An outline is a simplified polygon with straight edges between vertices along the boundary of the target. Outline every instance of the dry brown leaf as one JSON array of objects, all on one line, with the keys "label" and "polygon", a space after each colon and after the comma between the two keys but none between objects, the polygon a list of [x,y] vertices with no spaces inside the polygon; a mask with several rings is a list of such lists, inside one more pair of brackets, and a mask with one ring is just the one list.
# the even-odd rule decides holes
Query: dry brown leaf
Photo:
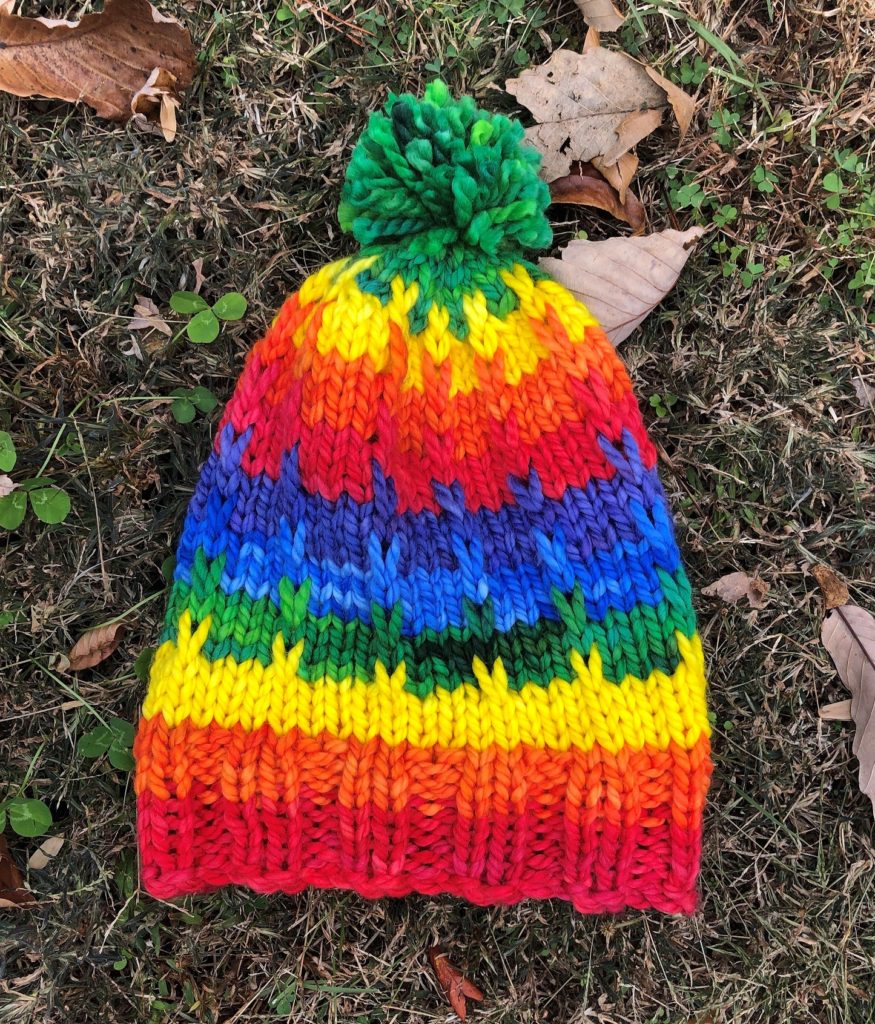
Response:
[{"label": "dry brown leaf", "polygon": [[708,586],[703,588],[701,592],[704,596],[717,597],[729,604],[735,604],[745,597],[752,608],[759,609],[765,607],[765,598],[769,589],[768,585],[762,580],[757,577],[751,577],[743,571],[738,571],[727,574]]},{"label": "dry brown leaf", "polygon": [[176,90],[183,90],[191,83],[195,66],[195,55],[189,32],[176,20],[162,15],[146,0],[108,0],[102,12],[85,16],[78,22],[56,21],[40,18],[25,18],[0,12],[0,89],[22,97],[41,96],[88,103],[100,116],[113,120],[128,120],[133,98],[158,68],[173,76]]},{"label": "dry brown leaf", "polygon": [[638,168],[639,160],[635,154],[626,153],[614,164],[606,165],[602,159],[597,157],[592,160],[592,164],[616,190],[621,202],[625,203],[627,191]]},{"label": "dry brown leaf", "polygon": [[63,837],[48,837],[29,858],[28,863],[28,867],[32,870],[43,870],[48,864],[58,853],[65,843]]},{"label": "dry brown leaf", "polygon": [[616,162],[620,155],[630,150],[640,141],[649,135],[659,127],[662,121],[662,111],[655,109],[647,109],[635,111],[626,115],[616,128],[617,141],[609,152],[603,155],[605,162],[609,164]]},{"label": "dry brown leaf", "polygon": [[0,0],[0,15],[12,15],[14,10],[16,0]]},{"label": "dry brown leaf", "polygon": [[853,380],[852,385],[860,405],[867,409],[875,406],[875,386],[863,379],[858,377]]},{"label": "dry brown leaf", "polygon": [[429,948],[427,956],[439,983],[447,997],[454,1011],[463,1022],[467,1018],[467,1005],[466,1000],[482,1001],[484,997],[480,989],[470,981],[456,968],[449,961],[445,952],[440,946]]},{"label": "dry brown leaf", "polygon": [[132,119],[139,128],[161,135],[169,142],[175,140],[177,128],[176,111],[181,106],[176,96],[176,77],[163,68],[155,68],[143,86],[136,92],[131,101]]},{"label": "dry brown leaf", "polygon": [[821,638],[833,661],[844,684],[851,692],[851,714],[856,727],[852,748],[859,761],[859,789],[871,799],[875,808],[875,707],[875,618],[867,610],[849,604],[832,610],[823,623]]},{"label": "dry brown leaf", "polygon": [[821,565],[813,566],[811,571],[817,581],[823,595],[826,610],[830,610],[847,604],[849,600],[849,592],[847,586],[831,568]]},{"label": "dry brown leaf", "polygon": [[0,908],[7,908],[34,905],[37,901],[33,893],[25,887],[23,875],[13,859],[6,838],[0,833]]},{"label": "dry brown leaf", "polygon": [[657,127],[668,108],[676,111],[682,131],[689,125],[693,102],[685,93],[685,104],[676,93],[681,92],[652,70],[622,52],[591,46],[582,54],[567,50],[557,50],[545,64],[525,71],[517,78],[506,82],[506,89],[533,114],[537,123],[526,131],[527,137],[543,154],[542,176],[550,182],[568,173],[572,162],[599,159],[607,166],[614,164],[638,142]]},{"label": "dry brown leaf", "polygon": [[572,173],[550,183],[551,198],[553,202],[587,206],[601,209],[630,225],[636,235],[643,234],[646,224],[646,215],[643,205],[635,194],[627,189],[625,201],[621,201],[618,191],[606,180],[605,176],[590,163],[578,163],[572,166]]},{"label": "dry brown leaf", "polygon": [[652,67],[644,66],[644,70],[654,83],[658,85],[664,92],[671,106],[679,127],[680,137],[683,138],[688,130],[695,112],[696,104],[694,99],[669,80],[658,73]]},{"label": "dry brown leaf", "polygon": [[160,314],[159,307],[149,298],[142,295],[137,295],[134,310],[135,315],[129,323],[129,327],[134,330],[157,330],[168,337],[172,336],[173,331]]},{"label": "dry brown leaf", "polygon": [[625,18],[610,0],[576,0],[577,5],[580,9],[587,24],[596,30],[609,32],[617,30],[624,22]]},{"label": "dry brown leaf", "polygon": [[617,237],[601,241],[573,240],[560,252],[560,258],[545,257],[538,264],[586,305],[599,322],[614,345],[619,344],[636,328],[673,287],[689,256],[692,243],[702,235],[704,229],[695,227],[682,232],[671,229],[639,237]]},{"label": "dry brown leaf", "polygon": [[105,660],[116,650],[124,635],[126,627],[122,622],[115,622],[87,631],[76,643],[69,652],[69,670],[74,671],[79,671],[95,666]]}]

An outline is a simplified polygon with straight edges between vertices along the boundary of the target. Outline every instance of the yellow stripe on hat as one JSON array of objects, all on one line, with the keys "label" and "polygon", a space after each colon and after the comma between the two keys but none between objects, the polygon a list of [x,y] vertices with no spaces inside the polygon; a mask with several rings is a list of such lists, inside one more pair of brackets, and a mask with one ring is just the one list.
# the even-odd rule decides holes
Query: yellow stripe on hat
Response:
[{"label": "yellow stripe on hat", "polygon": [[[551,280],[534,280],[520,264],[500,275],[517,297],[520,306],[501,318],[490,312],[484,294],[478,290],[462,299],[470,333],[462,340],[450,330],[448,309],[435,303],[429,310],[425,330],[410,336],[408,316],[420,294],[417,282],[406,287],[400,277],[392,279],[390,300],[384,304],[376,295],[360,291],[355,276],[373,263],[373,257],[328,265],[306,281],[299,292],[301,304],[318,303],[325,305],[316,346],[322,355],[335,350],[347,363],[367,355],[378,372],[384,370],[389,360],[391,323],[397,325],[408,339],[408,372],[402,387],[425,391],[421,363],[424,352],[439,366],[449,359],[452,370],[450,393],[468,394],[479,386],[475,356],[491,362],[500,350],[506,384],[516,387],[524,375],[532,374],[550,352],[537,336],[532,322],[544,322],[549,306],[560,321],[572,344],[582,344],[586,329],[598,323],[566,289]],[[299,325],[291,342],[298,348],[302,342],[309,326],[309,319]]]},{"label": "yellow stripe on hat", "polygon": [[180,618],[177,642],[168,641],[157,651],[143,713],[147,719],[161,714],[171,727],[187,719],[200,728],[214,721],[226,729],[238,724],[252,732],[267,722],[278,735],[297,729],[309,736],[326,732],[344,739],[352,735],[363,742],[377,736],[393,746],[404,742],[420,747],[471,747],[480,751],[494,744],[508,750],[520,744],[562,750],[574,747],[589,751],[596,744],[614,754],[624,747],[667,749],[671,742],[691,750],[702,735],[710,735],[706,708],[703,654],[698,634],[691,639],[675,633],[682,660],[672,675],[656,670],[643,680],[630,675],[619,684],[605,680],[596,646],[587,659],[572,650],[568,658],[576,676],[570,681],[555,678],[546,687],[532,682],[512,691],[500,658],[490,669],[477,658],[473,666],[477,684],[466,683],[451,691],[438,688],[424,699],[405,690],[405,667],[403,663],[391,675],[378,660],[372,682],[348,679],[307,681],[297,673],[304,641],[287,651],[280,634],[274,641],[271,664],[265,667],[256,658],[237,663],[230,656],[211,662],[200,653],[211,627],[209,615],[194,632],[188,610]]}]

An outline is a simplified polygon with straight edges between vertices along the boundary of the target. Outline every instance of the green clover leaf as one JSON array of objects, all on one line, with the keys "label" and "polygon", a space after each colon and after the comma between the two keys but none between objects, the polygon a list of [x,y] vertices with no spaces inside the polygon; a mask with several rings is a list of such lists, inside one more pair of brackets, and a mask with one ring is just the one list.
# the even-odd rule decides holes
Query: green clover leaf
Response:
[{"label": "green clover leaf", "polygon": [[238,292],[230,292],[220,297],[218,301],[213,305],[212,310],[219,319],[227,321],[233,321],[240,320],[245,314],[247,307],[247,301],[243,295]]},{"label": "green clover leaf", "polygon": [[0,431],[0,472],[6,473],[11,471],[15,466],[17,459],[17,455],[14,443],[9,433],[5,431]]},{"label": "green clover leaf", "polygon": [[195,315],[189,322],[186,329],[189,339],[196,344],[207,344],[213,342],[218,336],[220,329],[219,321],[213,311],[209,309],[205,309]]},{"label": "green clover leaf", "polygon": [[29,497],[32,508],[39,519],[46,524],[55,525],[64,521],[69,513],[71,508],[70,498],[64,491],[59,488],[53,486],[30,491]]},{"label": "green clover leaf", "polygon": [[187,315],[194,314],[209,308],[207,302],[200,296],[192,292],[184,291],[176,291],[170,298],[170,305],[172,310],[180,314]]},{"label": "green clover leaf", "polygon": [[21,490],[16,490],[0,499],[0,529],[15,530],[20,526],[25,514],[27,501],[27,494]]},{"label": "green clover leaf", "polygon": [[42,835],[51,827],[52,821],[51,811],[43,801],[36,799],[15,798],[6,806],[10,825],[17,834],[26,838],[33,838]]}]

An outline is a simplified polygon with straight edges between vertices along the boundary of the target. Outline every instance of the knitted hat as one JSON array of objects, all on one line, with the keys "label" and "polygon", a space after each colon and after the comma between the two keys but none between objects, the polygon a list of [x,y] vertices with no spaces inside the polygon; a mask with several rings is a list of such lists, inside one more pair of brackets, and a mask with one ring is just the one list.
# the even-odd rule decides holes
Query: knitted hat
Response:
[{"label": "knitted hat", "polygon": [[316,272],[289,299],[250,354],[187,512],[163,638],[154,663],[135,745],[142,882],[156,896],[169,897],[235,883],[265,892],[297,892],[308,886],[351,888],[368,897],[451,893],[483,905],[559,896],[586,913],[634,907],[686,913],[695,907],[703,804],[711,772],[702,649],[651,443],[621,362],[589,311],[522,254],[549,244],[548,193],[519,124],[452,98],[437,82],[419,99],[402,94],[373,116],[350,161],[339,218],[362,248]]}]

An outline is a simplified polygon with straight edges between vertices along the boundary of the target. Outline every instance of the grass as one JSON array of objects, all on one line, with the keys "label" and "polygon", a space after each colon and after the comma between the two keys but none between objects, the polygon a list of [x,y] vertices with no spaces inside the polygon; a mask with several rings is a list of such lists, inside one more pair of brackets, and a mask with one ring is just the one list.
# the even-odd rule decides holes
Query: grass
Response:
[{"label": "grass", "polygon": [[[699,598],[700,622],[710,660],[716,770],[707,822],[700,912],[688,921],[637,913],[585,919],[559,903],[479,910],[448,899],[365,901],[344,892],[268,898],[233,889],[172,907],[137,889],[132,792],[127,773],[76,754],[77,739],[113,715],[133,722],[143,692],[132,663],[156,638],[166,592],[163,574],[219,410],[177,423],[171,411],[175,391],[205,387],[226,401],[247,351],[285,295],[321,264],[349,250],[335,217],[340,182],[355,137],[388,88],[419,89],[435,72],[494,107],[513,110],[511,98],[493,88],[558,45],[580,46],[584,26],[572,2],[325,0],[285,12],[278,1],[179,7],[202,49],[201,67],[174,144],[106,123],[71,105],[0,97],[0,428],[13,434],[22,475],[44,474],[71,494],[73,513],[58,527],[29,517],[18,531],[1,534],[0,799],[20,793],[48,801],[65,847],[44,871],[29,873],[41,905],[0,919],[0,1022],[422,1022],[448,1019],[425,959],[426,947],[441,941],[489,996],[471,1018],[493,1022],[761,1024],[863,1022],[873,1020],[875,881],[871,805],[857,790],[850,726],[818,722],[817,707],[845,695],[818,640],[822,608],[809,566],[825,562],[846,576],[855,602],[875,609],[873,407],[860,398],[875,384],[872,288],[865,283],[872,225],[864,213],[875,169],[871,131],[875,28],[860,4],[635,0],[620,43],[699,93],[700,111],[681,145],[668,128],[642,143],[638,186],[655,228],[717,223],[660,309],[622,346],[655,437],[694,587],[737,569],[758,573],[770,586],[767,608],[756,612]],[[173,292],[192,288],[200,259],[209,302],[232,290],[245,294],[250,309],[208,346],[137,333],[143,359],[128,353],[137,295],[152,299],[176,333],[186,321],[168,308]],[[92,672],[70,676],[58,659],[83,631],[124,615],[130,627],[121,651]],[[583,228],[594,238],[624,230],[600,214],[566,207],[552,211],[560,242]],[[22,865],[36,844],[7,832]],[[849,152],[865,169],[847,170]]]}]

